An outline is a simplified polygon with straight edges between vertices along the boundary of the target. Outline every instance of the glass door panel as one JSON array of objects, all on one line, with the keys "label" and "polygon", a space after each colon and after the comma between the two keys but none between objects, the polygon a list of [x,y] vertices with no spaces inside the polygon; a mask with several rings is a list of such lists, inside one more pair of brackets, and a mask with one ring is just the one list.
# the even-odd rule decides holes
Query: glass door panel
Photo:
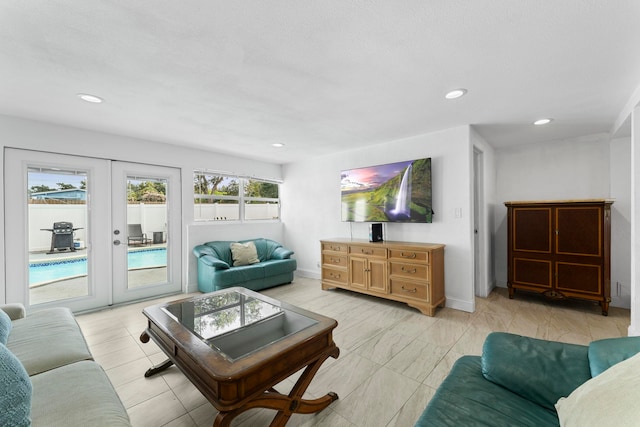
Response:
[{"label": "glass door panel", "polygon": [[103,194],[109,194],[109,161],[105,160],[16,149],[5,149],[5,198],[9,201],[5,214],[5,232],[7,301],[23,303],[29,309],[38,309],[56,306],[66,306],[76,312],[89,310],[106,306],[110,303],[111,279],[110,247],[108,228],[99,225],[109,222],[110,197],[98,197]]},{"label": "glass door panel", "polygon": [[180,226],[180,174],[178,169],[125,162],[112,162],[112,198],[114,279],[114,302],[118,303],[165,294],[181,291]]},{"label": "glass door panel", "polygon": [[27,171],[28,212],[29,296],[30,305],[46,303],[73,298],[89,296],[88,269],[88,255],[85,244],[86,236],[89,231],[86,191],[87,185],[87,171],[55,169],[31,166]]},{"label": "glass door panel", "polygon": [[127,266],[128,276],[127,285],[128,289],[167,282],[167,242],[165,236],[167,225],[167,188],[168,180],[165,178],[126,176],[127,194]]}]

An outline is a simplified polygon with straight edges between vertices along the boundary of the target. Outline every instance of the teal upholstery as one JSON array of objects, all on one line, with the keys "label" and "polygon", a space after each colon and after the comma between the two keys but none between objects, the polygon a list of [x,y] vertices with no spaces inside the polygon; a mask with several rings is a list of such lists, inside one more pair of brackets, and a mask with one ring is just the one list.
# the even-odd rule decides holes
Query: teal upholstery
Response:
[{"label": "teal upholstery", "polygon": [[0,343],[0,426],[7,427],[25,427],[31,425],[30,415],[31,411],[32,385],[29,376],[16,356],[4,345]]},{"label": "teal upholstery", "polygon": [[12,325],[11,318],[2,310],[0,310],[0,344],[6,345],[10,331],[11,331]]},{"label": "teal upholstery", "polygon": [[604,339],[592,342],[589,346],[589,361],[591,376],[595,377],[610,367],[640,352],[640,339],[637,337],[626,337],[622,338]]},{"label": "teal upholstery", "polygon": [[239,243],[254,242],[260,263],[241,266],[234,266],[230,246],[233,241],[212,241],[194,247],[193,252],[198,260],[198,289],[202,292],[210,292],[237,286],[241,286],[256,291],[270,287],[292,282],[297,265],[296,260],[291,258],[294,252],[283,247],[279,243],[269,239],[257,238],[258,239],[241,240]]},{"label": "teal upholstery", "polygon": [[421,427],[468,426],[558,426],[559,422],[554,405],[559,398],[567,396],[578,387],[606,368],[640,352],[640,337],[628,337],[594,341],[588,346],[583,346],[529,338],[507,333],[495,332],[490,334],[485,341],[482,356],[464,356],[457,361],[415,424]]},{"label": "teal upholstery", "polygon": [[484,344],[482,362],[482,374],[486,379],[507,389],[529,400],[550,410],[554,410],[554,405],[560,397],[567,396],[583,383],[591,378],[588,360],[588,348],[585,346],[561,343],[502,333],[489,334]]}]

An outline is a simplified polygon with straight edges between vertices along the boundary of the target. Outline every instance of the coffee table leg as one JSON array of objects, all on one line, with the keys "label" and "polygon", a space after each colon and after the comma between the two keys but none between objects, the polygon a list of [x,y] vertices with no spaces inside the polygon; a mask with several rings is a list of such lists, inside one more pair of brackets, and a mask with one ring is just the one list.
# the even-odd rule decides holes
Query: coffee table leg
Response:
[{"label": "coffee table leg", "polygon": [[317,360],[308,365],[288,395],[281,394],[272,388],[268,390],[263,394],[239,408],[235,410],[227,412],[220,412],[216,418],[213,425],[215,427],[228,427],[233,419],[241,413],[249,409],[258,407],[277,410],[278,412],[271,423],[270,427],[284,427],[293,413],[309,414],[321,411],[338,399],[338,394],[331,392],[321,398],[310,400],[302,399],[303,395],[322,364],[329,356],[337,358],[339,354],[339,349],[334,347]]},{"label": "coffee table leg", "polygon": [[[173,365],[173,362],[168,359],[160,364],[150,368],[145,372],[144,377],[147,378],[155,374],[164,370]],[[146,330],[140,336],[141,342],[146,343],[150,340],[150,337]]]},{"label": "coffee table leg", "polygon": [[173,365],[173,362],[169,359],[167,359],[167,360],[160,364],[152,367],[147,370],[144,375],[145,378],[151,377],[151,376],[164,370]]}]

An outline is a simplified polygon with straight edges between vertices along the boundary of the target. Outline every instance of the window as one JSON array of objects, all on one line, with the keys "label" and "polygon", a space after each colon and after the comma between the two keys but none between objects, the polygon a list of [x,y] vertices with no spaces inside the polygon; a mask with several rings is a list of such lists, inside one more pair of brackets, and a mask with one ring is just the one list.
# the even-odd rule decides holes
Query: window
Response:
[{"label": "window", "polygon": [[279,184],[271,181],[195,171],[194,176],[194,212],[196,221],[228,221],[279,220],[280,216]]}]

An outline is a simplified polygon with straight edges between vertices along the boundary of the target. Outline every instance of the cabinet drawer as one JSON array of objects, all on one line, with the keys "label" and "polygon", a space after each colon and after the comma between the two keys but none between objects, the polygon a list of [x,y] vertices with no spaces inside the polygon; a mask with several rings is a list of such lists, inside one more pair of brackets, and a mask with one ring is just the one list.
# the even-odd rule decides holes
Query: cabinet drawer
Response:
[{"label": "cabinet drawer", "polygon": [[349,253],[356,255],[361,255],[387,258],[387,249],[383,247],[360,246],[350,245],[349,248]]},{"label": "cabinet drawer", "polygon": [[322,251],[329,251],[334,252],[347,253],[347,251],[348,245],[344,243],[330,242],[322,242]]},{"label": "cabinet drawer", "polygon": [[325,265],[330,265],[335,266],[346,267],[347,265],[347,259],[348,259],[346,255],[340,255],[328,254],[324,253],[323,255],[322,253],[322,264]]},{"label": "cabinet drawer", "polygon": [[429,265],[413,264],[402,263],[394,262],[390,262],[390,275],[395,276],[404,277],[419,280],[428,280],[429,276]]},{"label": "cabinet drawer", "polygon": [[402,249],[389,249],[389,259],[392,260],[408,262],[417,263],[429,263],[429,252],[421,251],[417,251]]},{"label": "cabinet drawer", "polygon": [[396,296],[400,296],[408,298],[420,299],[418,300],[429,302],[429,284],[425,283],[416,283],[409,281],[391,279],[391,294]]},{"label": "cabinet drawer", "polygon": [[345,285],[348,283],[348,272],[345,270],[335,269],[323,267],[322,270],[322,280],[327,281],[339,283]]}]

